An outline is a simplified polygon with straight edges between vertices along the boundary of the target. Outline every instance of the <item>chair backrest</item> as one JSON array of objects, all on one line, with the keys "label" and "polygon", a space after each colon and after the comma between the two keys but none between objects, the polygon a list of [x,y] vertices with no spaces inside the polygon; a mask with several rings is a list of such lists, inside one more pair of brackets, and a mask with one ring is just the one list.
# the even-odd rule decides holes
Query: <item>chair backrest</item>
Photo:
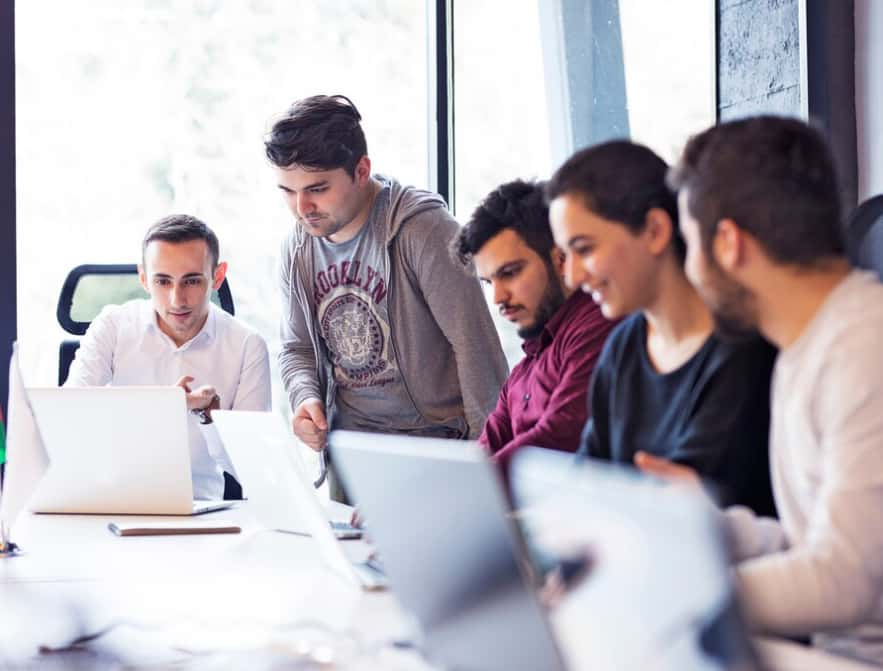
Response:
[{"label": "chair backrest", "polygon": [[872,197],[860,204],[849,218],[846,232],[847,238],[847,247],[850,260],[857,267],[876,271],[883,281],[883,193]]},{"label": "chair backrest", "polygon": [[[90,324],[106,304],[121,304],[132,299],[149,297],[139,282],[137,266],[133,264],[85,264],[73,268],[69,273],[61,289],[56,312],[59,323],[66,332],[78,336],[84,335]],[[67,339],[60,344],[58,385],[63,385],[66,380],[79,343],[78,339]],[[212,293],[211,301],[230,314],[234,314],[234,302],[226,277],[218,290]]]}]

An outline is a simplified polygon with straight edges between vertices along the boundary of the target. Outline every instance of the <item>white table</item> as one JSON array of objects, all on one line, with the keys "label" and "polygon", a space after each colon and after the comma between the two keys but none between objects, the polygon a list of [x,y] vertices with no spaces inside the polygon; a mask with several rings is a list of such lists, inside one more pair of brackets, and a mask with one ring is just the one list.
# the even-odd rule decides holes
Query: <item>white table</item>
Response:
[{"label": "white table", "polygon": [[[413,652],[390,644],[413,638],[412,625],[389,592],[368,593],[327,570],[321,563],[311,538],[262,529],[249,514],[245,503],[238,509],[211,513],[210,518],[236,521],[243,529],[241,534],[135,537],[116,537],[107,530],[108,521],[142,519],[128,516],[29,515],[14,530],[14,539],[23,547],[24,555],[0,561],[0,669],[5,655],[21,661],[41,646],[64,647],[80,636],[105,632],[82,649],[38,656],[27,668],[106,669],[175,665],[196,669],[261,668],[281,659],[293,660],[300,650],[315,655],[332,654],[348,669],[378,669],[425,670],[431,668]],[[866,671],[870,668],[785,642],[759,638],[758,647],[772,669],[783,671]],[[362,542],[347,541],[344,545],[355,557],[366,552]],[[346,509],[336,508],[332,517],[346,519]]]},{"label": "white table", "polygon": [[[428,669],[412,652],[401,652],[386,644],[391,640],[411,638],[410,624],[389,592],[368,593],[329,571],[321,563],[311,538],[262,529],[249,514],[245,503],[239,509],[216,512],[204,517],[236,521],[243,528],[242,534],[130,537],[116,537],[106,528],[110,520],[166,519],[156,517],[72,515],[28,515],[14,528],[14,537],[24,554],[0,561],[0,648],[7,656],[18,647],[17,659],[41,646],[60,647],[83,635],[108,631],[90,645],[90,654],[66,652],[60,656],[40,656],[40,665],[81,657],[95,664],[97,659],[118,657],[128,664],[184,663],[200,669],[206,658],[225,658],[275,646],[283,656],[296,654],[284,646],[339,646],[352,657],[364,657],[365,668],[377,668],[376,660],[394,660],[397,669]],[[344,543],[353,555],[364,554],[364,545],[357,540]],[[112,660],[106,668],[118,668]]]}]

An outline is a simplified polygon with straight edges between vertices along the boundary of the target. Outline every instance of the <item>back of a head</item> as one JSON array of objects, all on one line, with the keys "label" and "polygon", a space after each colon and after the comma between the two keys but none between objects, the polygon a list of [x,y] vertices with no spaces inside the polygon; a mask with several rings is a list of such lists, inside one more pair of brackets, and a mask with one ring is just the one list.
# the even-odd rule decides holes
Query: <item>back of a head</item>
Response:
[{"label": "back of a head", "polygon": [[361,116],[350,99],[342,95],[316,95],[296,101],[272,126],[264,141],[267,158],[276,166],[282,168],[300,167],[312,170],[332,170],[342,167],[351,177],[355,175],[355,166],[367,152],[366,140],[360,124]]},{"label": "back of a head", "polygon": [[797,119],[771,116],[758,116],[717,125],[692,138],[685,147],[680,163],[671,171],[669,182],[675,189],[686,190],[688,211],[698,223],[704,247],[709,250],[719,220],[731,219],[760,243],[773,261],[783,264],[810,267],[844,255],[845,245],[840,220],[841,210],[838,183],[834,162],[824,136],[808,124]]},{"label": "back of a head", "polygon": [[529,247],[546,261],[554,246],[554,242],[548,220],[548,208],[544,200],[543,187],[541,183],[516,180],[501,185],[485,197],[473,213],[456,240],[456,253],[463,265],[468,265],[472,258],[487,242],[505,229],[513,229]]},{"label": "back of a head", "polygon": [[151,242],[158,241],[173,243],[182,243],[197,240],[203,240],[207,245],[212,261],[212,268],[217,267],[219,260],[219,243],[216,234],[201,220],[191,215],[183,214],[173,214],[165,217],[154,223],[147,231],[142,242],[142,262],[148,246]]},{"label": "back of a head", "polygon": [[677,227],[678,219],[676,198],[666,181],[668,166],[663,159],[645,146],[625,140],[614,140],[589,147],[576,152],[556,171],[546,186],[546,197],[549,202],[560,196],[571,195],[581,199],[588,210],[604,218],[622,224],[635,234],[645,229],[647,211],[656,208],[664,210],[672,220],[672,245],[678,258],[684,259],[686,247]]}]

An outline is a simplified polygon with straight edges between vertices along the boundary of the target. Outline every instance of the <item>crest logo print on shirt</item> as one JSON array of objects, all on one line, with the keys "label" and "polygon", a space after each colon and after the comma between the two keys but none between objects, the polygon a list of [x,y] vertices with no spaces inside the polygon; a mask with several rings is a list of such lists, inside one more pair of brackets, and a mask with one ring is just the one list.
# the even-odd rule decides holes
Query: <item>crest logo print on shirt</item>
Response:
[{"label": "crest logo print on shirt", "polygon": [[331,353],[332,361],[349,380],[363,383],[388,369],[388,363],[384,357],[387,331],[372,310],[368,302],[355,293],[348,292],[335,298],[328,303],[320,320],[322,332]]}]

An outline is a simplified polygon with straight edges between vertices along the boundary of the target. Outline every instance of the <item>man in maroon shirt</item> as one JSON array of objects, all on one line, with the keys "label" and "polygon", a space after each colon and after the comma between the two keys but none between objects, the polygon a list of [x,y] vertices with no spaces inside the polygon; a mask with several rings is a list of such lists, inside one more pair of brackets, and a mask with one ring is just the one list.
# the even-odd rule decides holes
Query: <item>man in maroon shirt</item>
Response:
[{"label": "man in maroon shirt", "polygon": [[563,282],[564,254],[554,245],[541,185],[518,180],[499,186],[479,205],[457,240],[456,251],[464,265],[472,264],[481,281],[492,288],[494,301],[502,315],[517,325],[525,355],[512,371],[501,391],[496,407],[487,420],[479,441],[489,450],[495,461],[505,467],[516,450],[526,445],[573,451],[578,448],[581,430],[587,419],[587,394],[589,381],[607,335],[614,324],[605,319],[589,295],[569,288]]}]

